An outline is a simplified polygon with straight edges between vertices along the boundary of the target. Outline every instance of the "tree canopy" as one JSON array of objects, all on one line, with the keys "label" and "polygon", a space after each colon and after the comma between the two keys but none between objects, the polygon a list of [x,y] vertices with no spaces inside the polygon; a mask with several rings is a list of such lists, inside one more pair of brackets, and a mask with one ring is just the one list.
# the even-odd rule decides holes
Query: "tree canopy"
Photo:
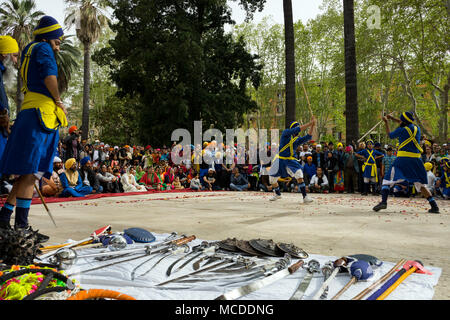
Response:
[{"label": "tree canopy", "polygon": [[179,128],[193,129],[194,121],[202,121],[204,128],[215,127],[219,129],[234,128],[242,124],[244,114],[257,108],[256,102],[252,100],[247,91],[248,83],[257,88],[259,84],[261,67],[258,63],[258,57],[248,52],[243,38],[234,38],[224,31],[225,24],[232,24],[231,13],[225,1],[219,0],[183,1],[177,0],[163,1],[116,0],[111,1],[116,21],[110,26],[117,36],[109,42],[110,46],[98,51],[94,56],[94,61],[103,66],[109,66],[111,79],[118,87],[117,96],[131,102],[127,107],[137,109],[138,119],[137,126],[141,141],[154,141],[154,143],[167,143],[173,130]]}]

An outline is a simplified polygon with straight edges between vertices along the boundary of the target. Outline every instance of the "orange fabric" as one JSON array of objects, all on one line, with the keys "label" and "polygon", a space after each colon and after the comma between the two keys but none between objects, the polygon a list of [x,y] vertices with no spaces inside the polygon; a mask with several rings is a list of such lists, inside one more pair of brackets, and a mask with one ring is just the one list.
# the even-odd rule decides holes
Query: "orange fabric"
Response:
[{"label": "orange fabric", "polygon": [[110,290],[98,289],[89,289],[91,290],[82,291],[73,296],[70,297],[66,300],[78,300],[99,299],[103,299],[107,298],[117,300],[136,300],[136,299],[128,295],[118,292]]}]

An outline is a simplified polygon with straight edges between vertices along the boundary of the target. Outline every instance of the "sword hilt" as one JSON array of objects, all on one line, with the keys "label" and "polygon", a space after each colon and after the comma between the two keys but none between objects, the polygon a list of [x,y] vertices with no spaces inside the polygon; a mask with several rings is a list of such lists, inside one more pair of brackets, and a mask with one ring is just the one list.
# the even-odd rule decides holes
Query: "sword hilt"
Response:
[{"label": "sword hilt", "polygon": [[196,236],[195,235],[191,235],[193,236],[182,238],[183,239],[174,240],[172,243],[178,246],[180,246],[184,244],[186,244],[196,239]]},{"label": "sword hilt", "polygon": [[290,274],[292,274],[296,272],[299,268],[301,268],[304,263],[304,262],[301,258],[299,261],[288,268]]}]

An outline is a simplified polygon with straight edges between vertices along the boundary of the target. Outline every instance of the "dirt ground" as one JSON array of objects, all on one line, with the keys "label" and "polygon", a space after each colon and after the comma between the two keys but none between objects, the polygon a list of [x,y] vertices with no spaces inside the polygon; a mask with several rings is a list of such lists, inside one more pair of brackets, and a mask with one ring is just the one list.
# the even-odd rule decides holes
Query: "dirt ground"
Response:
[{"label": "dirt ground", "polygon": [[118,232],[131,227],[142,227],[154,233],[170,233],[176,230],[179,234],[194,235],[199,239],[210,240],[221,240],[234,237],[244,240],[262,238],[293,243],[309,253],[330,256],[340,256],[363,253],[373,255],[384,261],[396,262],[402,258],[410,260],[421,260],[423,264],[442,268],[442,273],[435,291],[434,300],[450,300],[450,294],[450,241],[450,201],[437,200],[442,214],[427,214],[429,206],[425,199],[390,198],[388,209],[375,213],[371,208],[379,202],[379,197],[341,194],[311,194],[314,204],[303,205],[300,194],[283,194],[283,198],[274,203],[269,201],[271,194],[255,192],[216,192],[212,193],[163,193],[49,204],[50,209],[59,227],[54,227],[42,205],[33,205],[30,214],[30,225],[51,237],[47,245],[65,242],[69,239],[78,240],[84,239],[95,230],[110,223],[113,232]]}]

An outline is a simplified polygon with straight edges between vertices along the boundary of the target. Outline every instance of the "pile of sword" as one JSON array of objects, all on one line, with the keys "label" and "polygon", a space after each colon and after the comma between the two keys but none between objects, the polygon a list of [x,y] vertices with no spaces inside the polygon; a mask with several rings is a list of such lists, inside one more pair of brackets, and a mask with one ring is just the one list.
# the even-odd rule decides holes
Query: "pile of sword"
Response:
[{"label": "pile of sword", "polygon": [[[293,274],[300,269],[306,271],[289,300],[303,300],[313,278],[323,278],[323,283],[314,295],[313,300],[327,300],[330,282],[339,274],[348,274],[347,257],[325,263],[322,268],[317,260],[311,259],[306,263],[303,257],[293,264],[292,258],[300,258],[285,252],[283,256],[259,256],[225,250],[220,242],[210,242],[204,241],[197,245],[188,246],[197,237],[184,235],[180,236],[175,232],[159,243],[131,248],[126,248],[126,241],[112,241],[106,250],[80,255],[72,248],[61,248],[49,256],[49,262],[64,270],[70,269],[79,259],[93,259],[107,263],[88,269],[79,271],[68,275],[69,277],[140,259],[145,259],[134,268],[130,275],[131,280],[144,277],[151,272],[166,259],[173,259],[165,272],[167,280],[155,285],[154,288],[169,290],[202,290],[213,282],[215,289],[219,287],[227,290],[215,300],[233,300],[249,294]],[[380,262],[376,257],[365,255],[354,255],[349,257],[364,260],[374,266]],[[356,281],[353,279],[331,299],[336,299]],[[176,273],[182,274],[174,277]]]}]

